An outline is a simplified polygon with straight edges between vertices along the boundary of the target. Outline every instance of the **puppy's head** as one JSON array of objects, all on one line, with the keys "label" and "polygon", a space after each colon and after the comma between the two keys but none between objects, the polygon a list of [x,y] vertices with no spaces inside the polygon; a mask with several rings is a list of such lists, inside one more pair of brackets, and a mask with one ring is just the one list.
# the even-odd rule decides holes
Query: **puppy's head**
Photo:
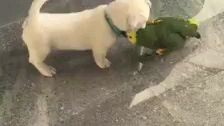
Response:
[{"label": "puppy's head", "polygon": [[142,28],[143,30],[146,26],[146,24],[149,18],[150,14],[151,2],[148,0],[131,0],[132,2],[132,4],[130,6],[128,15],[127,19],[128,31],[137,31],[137,30]]},{"label": "puppy's head", "polygon": [[137,31],[138,29],[145,28],[146,24],[147,20],[148,21],[150,14],[151,2],[148,0],[116,0],[109,4],[109,5],[106,11],[111,17],[115,25],[122,30],[127,31]]}]

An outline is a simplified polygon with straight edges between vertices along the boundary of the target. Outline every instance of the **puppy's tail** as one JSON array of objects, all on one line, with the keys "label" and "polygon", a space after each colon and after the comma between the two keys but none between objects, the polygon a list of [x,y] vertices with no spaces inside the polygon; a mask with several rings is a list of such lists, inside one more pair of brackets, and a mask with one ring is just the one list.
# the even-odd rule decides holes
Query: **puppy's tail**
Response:
[{"label": "puppy's tail", "polygon": [[46,1],[49,1],[47,0],[34,0],[29,11],[29,17],[33,17],[33,18],[37,17],[40,12],[40,10],[43,5]]},{"label": "puppy's tail", "polygon": [[23,29],[25,26],[26,25],[30,22],[35,21],[37,21],[38,17],[38,16],[40,12],[41,7],[45,4],[44,3],[48,1],[49,0],[33,0],[31,7],[29,11],[28,17],[25,21],[23,25]]}]

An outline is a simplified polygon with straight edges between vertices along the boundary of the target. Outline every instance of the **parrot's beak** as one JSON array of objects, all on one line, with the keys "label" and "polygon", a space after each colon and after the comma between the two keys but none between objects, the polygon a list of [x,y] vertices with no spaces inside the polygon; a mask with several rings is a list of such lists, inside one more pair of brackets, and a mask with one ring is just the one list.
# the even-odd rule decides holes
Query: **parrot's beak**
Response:
[{"label": "parrot's beak", "polygon": [[197,39],[201,39],[201,34],[198,32],[196,32],[195,36]]}]

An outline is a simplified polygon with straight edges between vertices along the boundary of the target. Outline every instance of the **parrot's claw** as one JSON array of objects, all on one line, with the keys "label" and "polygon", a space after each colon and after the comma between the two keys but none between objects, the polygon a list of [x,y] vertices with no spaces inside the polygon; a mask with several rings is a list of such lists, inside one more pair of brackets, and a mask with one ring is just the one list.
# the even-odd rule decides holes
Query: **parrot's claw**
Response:
[{"label": "parrot's claw", "polygon": [[138,67],[137,71],[140,72],[141,72],[141,71],[143,67],[143,63],[141,62],[138,63]]},{"label": "parrot's claw", "polygon": [[133,76],[135,76],[139,74],[138,70],[137,72],[136,70],[134,73],[133,71]]},{"label": "parrot's claw", "polygon": [[138,65],[137,72],[136,70],[133,74],[134,76],[138,74],[140,74],[140,73],[142,70],[144,64],[141,62],[139,62]]},{"label": "parrot's claw", "polygon": [[166,49],[165,49],[159,48],[161,49],[157,49],[156,52],[157,55],[162,56],[165,54]]},{"label": "parrot's claw", "polygon": [[160,24],[158,23],[162,22],[162,20],[151,20],[147,21],[148,26],[149,25],[152,24]]}]

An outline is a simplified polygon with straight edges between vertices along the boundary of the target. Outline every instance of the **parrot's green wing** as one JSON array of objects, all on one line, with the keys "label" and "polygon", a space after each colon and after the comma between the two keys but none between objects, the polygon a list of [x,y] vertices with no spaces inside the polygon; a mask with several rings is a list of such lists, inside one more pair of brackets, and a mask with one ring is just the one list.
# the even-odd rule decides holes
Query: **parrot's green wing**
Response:
[{"label": "parrot's green wing", "polygon": [[168,41],[164,42],[163,43],[164,48],[168,51],[166,51],[167,53],[177,49],[183,48],[185,44],[185,39],[180,35],[176,33],[172,33],[168,35],[167,40]]},{"label": "parrot's green wing", "polygon": [[154,32],[156,32],[155,27],[154,25],[147,25],[145,29],[140,29],[142,30],[137,31],[137,36],[136,34],[137,40],[136,46],[137,45],[143,46],[149,48],[153,48],[155,43],[158,41],[157,34]]}]

